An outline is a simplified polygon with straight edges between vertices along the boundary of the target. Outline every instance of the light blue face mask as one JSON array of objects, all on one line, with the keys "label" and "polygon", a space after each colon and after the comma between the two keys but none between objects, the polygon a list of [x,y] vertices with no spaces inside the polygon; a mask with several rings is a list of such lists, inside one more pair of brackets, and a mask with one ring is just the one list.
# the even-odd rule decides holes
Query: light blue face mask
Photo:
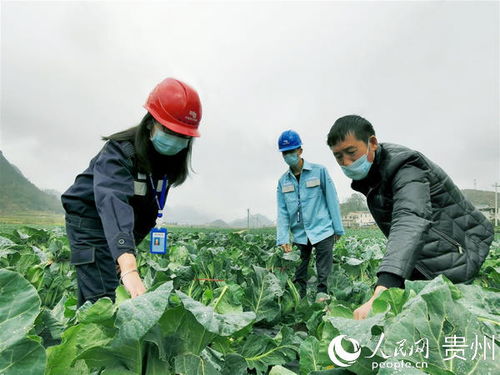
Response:
[{"label": "light blue face mask", "polygon": [[374,162],[369,162],[367,158],[369,150],[369,146],[367,153],[348,166],[341,166],[344,174],[349,178],[356,180],[361,180],[365,178],[368,174],[373,163]]},{"label": "light blue face mask", "polygon": [[295,151],[295,153],[289,153],[284,155],[283,157],[286,163],[291,167],[292,167],[296,166],[299,162],[300,160],[298,155]]},{"label": "light blue face mask", "polygon": [[187,147],[189,143],[189,139],[180,137],[174,135],[168,134],[160,130],[156,130],[154,134],[151,138],[152,143],[156,151],[161,154],[166,155],[174,155],[178,153]]}]

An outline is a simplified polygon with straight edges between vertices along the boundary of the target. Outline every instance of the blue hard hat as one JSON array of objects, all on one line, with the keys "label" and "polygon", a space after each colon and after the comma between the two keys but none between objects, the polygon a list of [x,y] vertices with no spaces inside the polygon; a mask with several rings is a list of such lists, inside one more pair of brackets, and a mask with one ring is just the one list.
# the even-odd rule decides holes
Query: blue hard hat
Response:
[{"label": "blue hard hat", "polygon": [[296,149],[300,147],[301,147],[302,143],[301,139],[298,133],[292,130],[285,130],[280,136],[278,140],[278,147],[280,152]]}]

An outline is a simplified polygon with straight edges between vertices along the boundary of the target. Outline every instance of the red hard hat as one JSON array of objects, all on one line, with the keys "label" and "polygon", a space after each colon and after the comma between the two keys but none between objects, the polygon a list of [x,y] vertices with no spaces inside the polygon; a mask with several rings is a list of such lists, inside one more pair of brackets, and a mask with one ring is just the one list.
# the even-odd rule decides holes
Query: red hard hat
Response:
[{"label": "red hard hat", "polygon": [[164,126],[173,131],[181,134],[195,137],[199,137],[198,127],[202,114],[200,99],[196,91],[186,84],[178,80],[171,78],[166,78],[156,86],[150,94],[144,106],[155,119]]}]

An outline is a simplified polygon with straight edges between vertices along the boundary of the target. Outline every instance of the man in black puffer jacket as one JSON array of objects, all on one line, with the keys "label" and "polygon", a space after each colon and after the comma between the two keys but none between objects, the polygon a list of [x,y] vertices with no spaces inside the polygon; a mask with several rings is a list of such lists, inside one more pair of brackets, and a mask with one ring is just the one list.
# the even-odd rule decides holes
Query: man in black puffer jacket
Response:
[{"label": "man in black puffer jacket", "polygon": [[380,229],[388,239],[386,252],[377,274],[378,280],[373,297],[354,312],[355,319],[365,319],[369,312],[373,301],[383,290],[392,287],[404,287],[404,279],[431,279],[442,273],[454,283],[469,283],[476,276],[487,255],[494,236],[492,224],[469,202],[447,174],[440,167],[418,152],[396,144],[378,143],[372,125],[364,118],[354,115],[338,118],[328,134],[327,143],[346,176],[353,179],[351,187],[365,195],[371,213]]}]

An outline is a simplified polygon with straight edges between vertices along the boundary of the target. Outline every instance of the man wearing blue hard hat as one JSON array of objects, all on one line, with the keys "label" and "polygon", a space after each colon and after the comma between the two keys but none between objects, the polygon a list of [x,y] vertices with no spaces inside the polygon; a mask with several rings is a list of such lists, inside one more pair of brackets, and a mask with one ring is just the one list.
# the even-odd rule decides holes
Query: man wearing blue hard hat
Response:
[{"label": "man wearing blue hard hat", "polygon": [[293,236],[293,243],[299,247],[301,255],[301,263],[295,273],[295,282],[299,288],[299,292],[302,297],[306,296],[307,278],[307,272],[313,246],[316,250],[316,263],[318,279],[317,293],[328,293],[327,286],[327,281],[332,269],[333,255],[333,245],[344,232],[336,190],[333,182],[324,166],[307,162],[302,157],[302,142],[298,133],[292,130],[287,130],[282,133],[278,141],[278,147],[283,156],[285,163],[290,167],[279,179],[277,190],[278,217],[277,226],[277,245],[282,247],[285,252],[290,252],[292,248],[290,236],[290,231]]}]

